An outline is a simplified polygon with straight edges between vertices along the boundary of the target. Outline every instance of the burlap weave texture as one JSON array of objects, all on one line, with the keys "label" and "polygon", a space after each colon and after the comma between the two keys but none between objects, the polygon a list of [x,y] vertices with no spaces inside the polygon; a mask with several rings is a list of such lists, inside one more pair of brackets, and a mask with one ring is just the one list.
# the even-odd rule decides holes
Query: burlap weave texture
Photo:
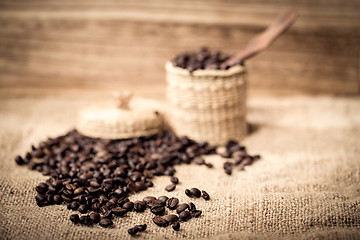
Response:
[{"label": "burlap weave texture", "polygon": [[199,239],[205,238],[218,239],[298,238],[307,239],[315,238],[332,239],[360,239],[360,232],[360,113],[360,98],[302,97],[253,97],[248,100],[248,119],[252,127],[251,133],[243,142],[251,154],[260,153],[263,158],[242,172],[235,170],[232,176],[227,176],[222,169],[223,159],[217,156],[209,156],[207,160],[215,165],[212,170],[202,166],[186,165],[176,166],[177,174],[181,182],[173,193],[168,193],[163,189],[169,182],[169,177],[158,177],[154,179],[154,187],[144,192],[131,196],[132,200],[139,199],[146,195],[166,195],[179,197],[181,201],[191,201],[184,195],[184,189],[195,186],[208,191],[212,198],[210,202],[200,199],[191,200],[204,212],[201,217],[182,224],[181,231],[175,232],[170,228],[159,228],[150,221],[153,215],[148,211],[140,214],[131,212],[127,217],[115,219],[115,228],[105,229],[98,226],[91,227],[75,226],[67,219],[72,213],[64,205],[39,208],[35,203],[35,185],[46,178],[39,173],[16,165],[14,161],[15,154],[24,154],[30,146],[49,136],[54,136],[64,133],[75,125],[76,112],[96,99],[90,99],[84,96],[65,96],[52,97],[8,97],[0,96],[0,162],[0,239],[131,239],[126,230],[136,224],[147,223],[149,229],[138,238],[178,239],[182,238]]}]

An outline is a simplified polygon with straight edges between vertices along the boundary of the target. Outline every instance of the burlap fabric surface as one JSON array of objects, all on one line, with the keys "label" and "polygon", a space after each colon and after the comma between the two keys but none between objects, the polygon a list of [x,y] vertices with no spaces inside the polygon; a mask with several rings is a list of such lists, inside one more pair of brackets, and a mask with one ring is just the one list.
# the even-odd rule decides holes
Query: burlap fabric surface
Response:
[{"label": "burlap fabric surface", "polygon": [[308,238],[360,239],[360,137],[360,98],[304,97],[254,97],[249,99],[248,121],[252,124],[252,132],[243,142],[251,153],[260,153],[263,158],[242,172],[235,170],[232,176],[225,175],[222,166],[224,160],[217,156],[211,156],[206,159],[215,165],[214,169],[192,165],[176,166],[177,174],[181,182],[173,193],[166,193],[164,188],[169,182],[169,177],[157,177],[154,181],[155,187],[141,193],[131,196],[132,200],[141,198],[146,195],[160,196],[165,194],[177,197],[182,201],[190,201],[184,194],[184,189],[195,186],[208,191],[211,196],[211,202],[200,199],[192,200],[204,214],[198,219],[193,219],[183,224],[180,232],[174,232],[171,227],[161,228],[154,225],[151,220],[153,215],[148,211],[142,214],[131,212],[125,217],[116,219],[114,228],[105,229],[98,226],[90,227],[74,225],[68,220],[71,212],[63,205],[38,208],[34,200],[36,183],[47,179],[39,173],[16,165],[14,161],[15,155],[25,153],[30,146],[49,136],[54,136],[64,133],[75,125],[76,112],[82,107],[100,99],[66,95],[46,97],[8,97],[0,96],[0,219],[0,239],[131,239],[126,230],[136,224],[148,223],[148,229],[137,238],[151,238],[173,239],[186,238],[197,239],[208,238],[217,239]]}]

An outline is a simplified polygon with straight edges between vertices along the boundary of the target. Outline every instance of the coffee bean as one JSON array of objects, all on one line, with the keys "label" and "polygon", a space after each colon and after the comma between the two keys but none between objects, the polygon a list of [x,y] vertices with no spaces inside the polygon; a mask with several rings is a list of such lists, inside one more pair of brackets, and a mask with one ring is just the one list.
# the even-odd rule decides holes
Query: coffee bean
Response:
[{"label": "coffee bean", "polygon": [[185,203],[181,203],[183,204],[179,204],[176,209],[177,214],[179,214],[183,211],[187,209],[189,209],[189,205]]},{"label": "coffee bean", "polygon": [[90,217],[88,215],[84,215],[79,218],[79,222],[84,225],[90,225],[91,223]]},{"label": "coffee bean", "polygon": [[134,204],[134,210],[137,212],[143,212],[145,210],[146,206],[145,202],[143,201],[135,201]]},{"label": "coffee bean", "polygon": [[138,225],[134,226],[138,229],[138,231],[142,232],[146,230],[147,228],[147,224],[141,224],[143,225]]},{"label": "coffee bean", "polygon": [[190,219],[191,217],[191,213],[189,211],[185,210],[186,211],[182,211],[179,215],[179,219],[182,221],[186,221]]},{"label": "coffee bean", "polygon": [[16,156],[15,158],[15,162],[19,165],[21,165],[25,164],[25,163],[24,159],[20,156]]},{"label": "coffee bean", "polygon": [[62,200],[61,196],[59,195],[55,195],[54,194],[53,199],[54,204],[61,204]]},{"label": "coffee bean", "polygon": [[46,199],[45,195],[38,193],[35,198],[37,202],[45,202],[46,200]]},{"label": "coffee bean", "polygon": [[202,190],[202,198],[206,200],[210,200],[210,196],[209,195],[206,191]]},{"label": "coffee bean", "polygon": [[100,220],[99,224],[100,226],[105,227],[105,228],[110,226],[114,224],[113,223],[112,220],[107,218],[104,218]]},{"label": "coffee bean", "polygon": [[125,204],[121,207],[127,210],[128,211],[132,211],[132,210],[134,207],[134,203],[132,202],[125,202],[127,203],[123,203]]},{"label": "coffee bean", "polygon": [[128,228],[128,232],[130,235],[134,235],[139,231],[138,228],[134,227],[129,229]]},{"label": "coffee bean", "polygon": [[200,157],[195,157],[197,158],[194,158],[193,162],[198,165],[202,165],[206,163],[205,162],[204,159]]},{"label": "coffee bean", "polygon": [[171,182],[174,184],[178,184],[179,183],[179,179],[176,177],[171,177]]},{"label": "coffee bean", "polygon": [[173,191],[174,189],[175,191],[176,186],[177,185],[173,183],[171,184],[167,186],[166,186],[165,190],[169,192]]},{"label": "coffee bean", "polygon": [[199,216],[203,213],[202,212],[201,210],[195,210],[191,212],[192,217],[199,218],[197,217],[201,217]]},{"label": "coffee bean", "polygon": [[147,204],[152,201],[155,201],[156,199],[156,197],[152,196],[147,196],[143,198],[143,201]]},{"label": "coffee bean", "polygon": [[209,163],[205,163],[205,165],[209,168],[213,168],[213,164]]},{"label": "coffee bean", "polygon": [[103,218],[107,218],[110,219],[112,218],[113,212],[112,210],[110,210],[106,211],[103,215]]},{"label": "coffee bean", "polygon": [[123,208],[117,207],[115,208],[114,208],[111,210],[114,215],[119,216],[124,216],[127,212],[127,210]]},{"label": "coffee bean", "polygon": [[195,188],[191,188],[190,191],[192,196],[195,196],[193,197],[199,198],[201,195],[201,193],[199,189]]},{"label": "coffee bean", "polygon": [[231,158],[232,157],[232,153],[228,151],[226,151],[220,154],[223,158]]},{"label": "coffee bean", "polygon": [[79,218],[78,214],[72,214],[70,217],[70,221],[71,221],[75,224],[77,224],[79,222]]},{"label": "coffee bean", "polygon": [[79,187],[81,188],[78,188],[74,190],[74,194],[76,195],[80,194],[84,192],[84,188],[83,187]]},{"label": "coffee bean", "polygon": [[166,206],[170,209],[174,210],[177,206],[179,202],[179,199],[175,198],[171,197],[173,198],[169,198],[166,203]]},{"label": "coffee bean", "polygon": [[192,197],[192,194],[190,190],[188,188],[187,190],[186,188],[185,193],[188,197]]},{"label": "coffee bean", "polygon": [[170,224],[175,222],[179,220],[178,216],[173,214],[169,214],[171,215],[167,215],[164,217],[162,217],[170,223]]},{"label": "coffee bean", "polygon": [[151,212],[156,215],[163,215],[165,211],[165,207],[161,206],[155,206],[151,208]]},{"label": "coffee bean", "polygon": [[77,210],[81,213],[86,213],[88,209],[86,205],[85,204],[81,204],[78,208]]},{"label": "coffee bean", "polygon": [[164,227],[168,226],[169,222],[165,219],[161,217],[157,216],[152,219],[155,224],[160,227]]},{"label": "coffee bean", "polygon": [[89,216],[91,221],[96,223],[100,221],[100,214],[95,212],[91,213]]},{"label": "coffee bean", "polygon": [[173,230],[178,231],[180,228],[180,223],[178,222],[174,222],[172,225]]},{"label": "coffee bean", "polygon": [[40,183],[40,185],[39,183],[37,187],[36,185],[36,191],[39,193],[46,193],[47,189],[48,189],[48,185],[45,183]]},{"label": "coffee bean", "polygon": [[195,211],[196,209],[196,205],[195,207],[194,203],[190,202],[189,205],[189,210],[191,211]]},{"label": "coffee bean", "polygon": [[161,203],[166,204],[166,202],[169,198],[166,196],[160,196],[158,199]]}]

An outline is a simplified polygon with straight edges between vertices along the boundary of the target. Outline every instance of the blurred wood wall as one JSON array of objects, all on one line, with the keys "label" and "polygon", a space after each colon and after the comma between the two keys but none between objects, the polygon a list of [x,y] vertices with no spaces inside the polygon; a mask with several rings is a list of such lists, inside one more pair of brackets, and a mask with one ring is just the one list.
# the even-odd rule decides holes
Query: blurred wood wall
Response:
[{"label": "blurred wood wall", "polygon": [[231,53],[245,46],[250,39],[265,28],[280,13],[290,8],[296,8],[301,16],[291,29],[265,52],[248,61],[249,87],[251,91],[262,90],[270,92],[284,91],[314,93],[358,94],[360,90],[359,68],[360,24],[360,0],[303,0],[299,1],[285,0],[177,0],[157,0],[153,1],[137,0],[120,1],[100,0],[22,0],[6,1],[0,0],[0,88],[5,89],[49,88],[96,89],[139,88],[158,87],[162,89],[165,85],[164,63],[178,52],[196,49],[204,45]]}]

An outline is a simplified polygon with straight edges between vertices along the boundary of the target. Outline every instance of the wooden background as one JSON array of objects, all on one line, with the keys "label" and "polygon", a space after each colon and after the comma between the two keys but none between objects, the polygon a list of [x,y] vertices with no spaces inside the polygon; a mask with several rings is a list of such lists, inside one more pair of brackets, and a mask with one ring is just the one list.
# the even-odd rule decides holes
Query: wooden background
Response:
[{"label": "wooden background", "polygon": [[6,1],[0,0],[0,87],[2,93],[12,90],[43,89],[53,90],[68,89],[107,90],[129,88],[138,91],[155,91],[162,95],[165,84],[164,63],[178,52],[196,49],[204,45],[230,53],[245,46],[249,39],[266,28],[279,13],[290,8],[296,8],[301,16],[293,27],[269,49],[248,62],[250,91],[310,93],[356,94],[360,92],[359,64],[360,38],[360,1],[356,0],[246,0],[242,1],[230,0],[226,1],[216,0],[157,0],[153,1],[137,0],[119,1],[99,0],[22,0]]}]

